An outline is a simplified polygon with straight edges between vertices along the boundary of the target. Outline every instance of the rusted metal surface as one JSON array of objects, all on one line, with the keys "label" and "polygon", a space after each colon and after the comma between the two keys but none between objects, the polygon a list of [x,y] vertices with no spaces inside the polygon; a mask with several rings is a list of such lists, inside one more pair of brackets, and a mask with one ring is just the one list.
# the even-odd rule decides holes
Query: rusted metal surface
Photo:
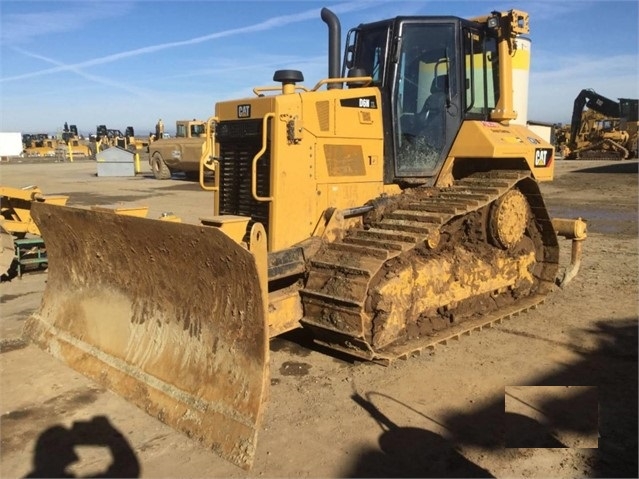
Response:
[{"label": "rusted metal surface", "polygon": [[31,210],[46,242],[49,258],[48,280],[40,310],[27,320],[24,333],[43,348],[75,369],[116,392],[167,424],[198,440],[238,466],[248,469],[252,464],[268,376],[268,341],[264,302],[253,255],[222,233],[213,228],[118,215],[110,213],[36,203]]}]

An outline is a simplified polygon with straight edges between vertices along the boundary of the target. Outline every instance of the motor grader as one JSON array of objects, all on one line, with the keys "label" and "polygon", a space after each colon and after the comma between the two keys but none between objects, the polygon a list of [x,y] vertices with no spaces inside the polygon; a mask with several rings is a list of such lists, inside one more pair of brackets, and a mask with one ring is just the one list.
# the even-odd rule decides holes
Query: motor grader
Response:
[{"label": "motor grader", "polygon": [[[521,124],[514,124],[513,96],[526,94],[512,81],[519,57],[530,53],[517,47],[517,38],[528,33],[528,14],[514,10],[468,20],[450,16],[402,17],[361,25],[348,32],[342,65],[339,19],[326,8],[320,14],[329,31],[328,77],[310,88],[302,85],[304,75],[298,70],[278,70],[272,78],[276,85],[256,87],[250,97],[217,103],[211,120],[215,142],[200,168],[201,186],[212,190],[212,206],[198,225],[122,216],[95,210],[34,204],[33,212],[50,250],[49,276],[41,307],[26,323],[25,334],[52,354],[243,468],[251,468],[269,382],[269,339],[293,328],[308,328],[319,343],[357,358],[386,364],[538,305],[555,286],[559,272],[559,235],[573,239],[573,254],[564,282],[577,272],[586,223],[578,220],[550,220],[538,183],[553,179],[554,148]],[[216,171],[213,186],[202,182],[206,166]]]}]

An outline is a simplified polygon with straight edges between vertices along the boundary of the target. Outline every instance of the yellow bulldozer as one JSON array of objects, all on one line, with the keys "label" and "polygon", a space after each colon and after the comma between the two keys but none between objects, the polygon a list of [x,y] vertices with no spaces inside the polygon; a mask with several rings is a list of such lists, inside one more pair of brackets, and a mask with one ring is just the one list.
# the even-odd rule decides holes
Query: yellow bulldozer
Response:
[{"label": "yellow bulldozer", "polygon": [[[329,9],[321,9],[329,34],[328,77],[311,87],[302,86],[303,74],[296,70],[276,70],[273,85],[254,87],[254,96],[217,103],[211,122],[215,137],[210,156],[201,160],[201,186],[212,190],[211,213],[197,225],[123,216],[97,210],[35,203],[32,212],[44,236],[49,254],[49,275],[41,306],[26,322],[25,334],[50,353],[241,467],[251,468],[269,383],[269,339],[293,328],[308,328],[319,343],[354,357],[386,364],[538,305],[556,286],[559,274],[559,236],[573,239],[573,255],[563,283],[577,272],[586,230],[584,221],[550,219],[538,183],[553,179],[554,148],[521,124],[514,124],[513,95],[525,95],[513,81],[513,68],[529,50],[518,48],[517,38],[529,32],[527,13],[513,10],[468,20],[455,17],[402,17],[361,25],[348,31],[342,64],[339,20]],[[205,163],[215,168],[214,185],[202,182]]]},{"label": "yellow bulldozer", "polygon": [[38,133],[36,134],[24,134],[22,138],[23,144],[23,156],[28,157],[53,157],[57,155],[58,142],[57,140],[44,133]]},{"label": "yellow bulldozer", "polygon": [[83,157],[90,157],[91,152],[88,141],[82,140],[78,134],[78,130],[76,125],[69,125],[66,121],[62,132],[59,136],[60,140],[59,145],[59,149],[62,156],[73,158],[78,156]]},{"label": "yellow bulldozer", "polygon": [[101,151],[111,147],[118,147],[138,154],[147,150],[150,142],[149,138],[136,136],[133,126],[126,126],[124,133],[117,129],[110,129],[103,125],[96,125],[96,134],[92,136],[92,141],[90,146],[92,150],[92,154],[95,155]]}]

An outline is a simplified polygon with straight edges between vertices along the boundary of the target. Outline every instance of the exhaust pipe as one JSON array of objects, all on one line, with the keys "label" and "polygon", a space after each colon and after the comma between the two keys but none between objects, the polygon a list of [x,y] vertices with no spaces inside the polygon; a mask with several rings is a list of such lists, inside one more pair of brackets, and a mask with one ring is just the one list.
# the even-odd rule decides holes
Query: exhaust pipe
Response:
[{"label": "exhaust pipe", "polygon": [[[321,19],[327,24],[329,31],[328,54],[328,78],[339,78],[340,74],[341,64],[340,52],[341,48],[341,26],[338,17],[330,10],[326,8],[322,8],[321,13]],[[342,85],[338,83],[330,83],[326,85],[328,89],[342,88]]]}]

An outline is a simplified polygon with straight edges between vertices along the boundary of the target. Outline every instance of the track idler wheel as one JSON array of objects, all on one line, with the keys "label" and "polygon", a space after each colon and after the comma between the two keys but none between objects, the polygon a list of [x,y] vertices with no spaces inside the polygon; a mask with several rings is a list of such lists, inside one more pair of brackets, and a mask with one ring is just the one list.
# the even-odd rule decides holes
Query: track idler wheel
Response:
[{"label": "track idler wheel", "polygon": [[524,235],[529,218],[530,213],[528,203],[524,195],[518,189],[512,189],[495,202],[491,208],[489,215],[488,230],[488,234],[490,239],[495,245],[504,249],[509,249],[517,245]]}]

